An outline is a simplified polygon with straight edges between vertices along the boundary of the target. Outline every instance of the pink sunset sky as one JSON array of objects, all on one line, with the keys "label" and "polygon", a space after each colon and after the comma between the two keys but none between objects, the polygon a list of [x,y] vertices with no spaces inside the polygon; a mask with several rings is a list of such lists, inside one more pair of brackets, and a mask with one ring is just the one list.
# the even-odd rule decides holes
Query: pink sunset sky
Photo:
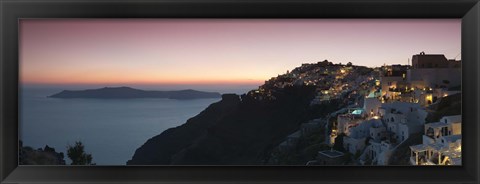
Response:
[{"label": "pink sunset sky", "polygon": [[334,63],[344,63],[351,62],[355,65],[372,66],[380,66],[384,64],[407,64],[409,58],[423,50],[428,54],[443,54],[450,59],[457,57],[461,50],[461,19],[431,19],[427,20],[411,19],[304,19],[220,19],[116,19],[22,19],[20,23],[20,76],[22,84],[84,84],[117,85],[142,84],[149,85],[200,84],[236,84],[240,85],[251,84],[259,85],[269,78],[282,74],[304,63],[312,63],[326,59]]}]

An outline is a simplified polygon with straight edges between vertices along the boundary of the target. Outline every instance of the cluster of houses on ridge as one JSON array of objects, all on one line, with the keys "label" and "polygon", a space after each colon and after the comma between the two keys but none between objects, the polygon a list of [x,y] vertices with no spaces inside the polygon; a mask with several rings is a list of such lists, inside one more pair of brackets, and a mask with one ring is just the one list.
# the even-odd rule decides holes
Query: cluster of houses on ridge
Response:
[{"label": "cluster of houses on ridge", "polygon": [[[381,71],[381,76],[369,95],[365,97],[363,107],[338,116],[336,124],[330,135],[329,143],[334,145],[335,137],[343,133],[343,148],[347,151],[358,156],[357,160],[359,164],[388,165],[393,152],[413,134],[423,133],[423,144],[410,146],[411,152],[410,164],[415,165],[461,165],[461,115],[445,116],[439,122],[429,123],[424,122],[428,114],[426,107],[439,101],[443,98],[460,92],[461,80],[461,61],[446,59],[444,55],[430,55],[422,52],[412,57],[412,66],[406,65],[398,65],[384,66]],[[326,156],[321,151],[319,155]]]},{"label": "cluster of houses on ridge", "polygon": [[[380,74],[377,79],[370,77],[343,83],[320,89],[319,94],[311,103],[314,104],[327,102],[339,96],[330,96],[333,91],[344,90],[359,90],[360,84],[373,81],[373,85],[365,85],[368,91],[363,97],[363,105],[353,104],[330,115],[326,118],[313,120],[303,125],[300,130],[290,135],[279,147],[291,148],[301,136],[307,134],[308,130],[321,126],[327,127],[326,143],[333,146],[341,135],[343,151],[331,149],[319,151],[316,160],[309,161],[306,165],[343,165],[347,159],[354,158],[355,165],[389,165],[392,155],[399,146],[407,146],[410,150],[410,157],[409,161],[411,165],[461,165],[461,115],[444,116],[437,122],[425,122],[430,110],[426,107],[438,103],[444,98],[461,92],[461,60],[448,60],[444,55],[436,54],[426,54],[422,52],[412,56],[412,65],[392,65],[374,69]],[[422,136],[422,144],[414,145],[405,145],[413,135]],[[349,69],[345,68],[335,77],[346,77]],[[337,119],[329,128],[328,121],[330,117]],[[342,88],[348,85],[352,88]]]},{"label": "cluster of houses on ridge", "polygon": [[277,89],[282,89],[286,87],[306,85],[307,86],[315,86],[316,90],[315,98],[312,100],[311,105],[326,103],[343,98],[356,96],[357,92],[356,89],[362,89],[365,91],[368,89],[366,83],[373,80],[375,76],[362,75],[369,72],[370,68],[359,66],[353,66],[350,62],[345,65],[337,64],[336,65],[326,60],[312,64],[305,63],[291,71],[288,71],[284,74],[273,77],[269,80],[265,81],[265,84],[256,89],[246,93],[258,100],[274,100],[277,98],[273,95]]}]

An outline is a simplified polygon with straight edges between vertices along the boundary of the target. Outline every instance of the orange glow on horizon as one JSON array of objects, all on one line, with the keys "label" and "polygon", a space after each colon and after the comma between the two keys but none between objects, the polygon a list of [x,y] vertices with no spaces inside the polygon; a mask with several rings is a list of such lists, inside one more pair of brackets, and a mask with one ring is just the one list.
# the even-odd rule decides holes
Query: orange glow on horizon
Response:
[{"label": "orange glow on horizon", "polygon": [[101,80],[97,79],[95,80],[54,80],[56,81],[50,80],[46,81],[38,80],[23,80],[22,83],[25,84],[29,84],[52,85],[63,85],[67,84],[72,85],[81,85],[90,84],[99,85],[103,84],[107,85],[222,85],[226,84],[231,85],[260,85],[264,83],[264,80],[243,79],[221,80],[171,80],[167,81],[167,80],[162,81],[146,80],[141,81],[137,80]]},{"label": "orange glow on horizon", "polygon": [[[404,63],[408,57],[420,50],[429,53],[444,53],[447,58],[453,58],[460,51],[461,19],[446,19],[432,20],[428,19],[414,20],[326,19],[319,20],[307,19],[298,20],[244,19],[226,20],[214,19],[153,19],[135,20],[125,19],[119,20],[101,19],[93,21],[89,19],[28,19],[19,22],[19,57],[20,81],[24,84],[71,84],[132,85],[139,84],[162,85],[183,85],[187,84],[202,85],[262,85],[264,81],[293,69],[304,63],[313,63],[327,59],[335,63],[350,61],[355,65],[370,66],[381,66],[386,60],[391,64]],[[457,48],[445,52],[445,48]]]},{"label": "orange glow on horizon", "polygon": [[227,71],[220,74],[212,74],[212,72],[205,72],[205,74],[195,73],[187,73],[181,74],[182,72],[164,73],[148,71],[143,72],[139,70],[123,72],[114,71],[92,72],[81,70],[82,71],[65,70],[61,71],[49,72],[21,72],[22,74],[20,81],[25,84],[57,84],[62,85],[69,84],[73,85],[96,84],[116,84],[120,85],[124,84],[133,85],[209,85],[225,84],[232,85],[260,85],[264,83],[266,77],[260,76],[257,74],[255,78],[246,78],[232,72],[229,76]]}]

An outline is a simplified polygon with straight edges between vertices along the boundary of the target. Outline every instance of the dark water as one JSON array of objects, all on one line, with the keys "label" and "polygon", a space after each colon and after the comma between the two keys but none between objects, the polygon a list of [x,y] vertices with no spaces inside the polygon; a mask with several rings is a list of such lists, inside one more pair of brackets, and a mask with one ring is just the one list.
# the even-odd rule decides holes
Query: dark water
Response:
[{"label": "dark water", "polygon": [[[75,141],[83,141],[86,151],[92,154],[94,162],[98,165],[124,165],[133,155],[135,150],[152,137],[169,128],[178,126],[186,122],[186,120],[198,114],[211,104],[220,100],[219,98],[213,99],[180,100],[166,99],[63,99],[47,98],[46,96],[59,92],[59,90],[51,89],[22,89],[20,113],[20,138],[26,146],[30,146],[36,149],[47,145],[65,153],[67,144],[73,145]],[[67,164],[71,161],[66,157]]]}]

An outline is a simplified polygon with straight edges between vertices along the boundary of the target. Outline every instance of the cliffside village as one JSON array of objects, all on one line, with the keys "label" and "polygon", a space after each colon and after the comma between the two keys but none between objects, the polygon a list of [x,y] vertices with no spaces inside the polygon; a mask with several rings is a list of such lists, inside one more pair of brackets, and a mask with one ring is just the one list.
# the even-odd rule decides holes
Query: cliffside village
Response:
[{"label": "cliffside village", "polygon": [[325,61],[312,64],[304,64],[290,72],[271,79],[257,89],[247,93],[259,100],[276,100],[271,91],[289,86],[302,85],[312,85],[316,87],[316,96],[311,102],[312,106],[324,103],[341,102],[346,105],[339,110],[319,119],[314,119],[302,124],[299,130],[286,137],[284,141],[277,146],[278,151],[286,153],[296,149],[299,141],[307,136],[317,133],[320,128],[325,131],[321,133],[325,136],[324,142],[329,148],[318,151],[315,159],[308,161],[305,165],[390,165],[398,157],[393,158],[396,152],[401,152],[400,155],[409,155],[408,164],[413,165],[461,165],[461,125],[462,119],[460,113],[444,115],[441,111],[439,119],[432,122],[427,121],[428,114],[435,112],[434,108],[450,97],[461,94],[461,60],[447,59],[443,54],[427,54],[423,52],[412,56],[410,65],[386,65],[372,69],[353,65],[349,63],[345,65]]}]

